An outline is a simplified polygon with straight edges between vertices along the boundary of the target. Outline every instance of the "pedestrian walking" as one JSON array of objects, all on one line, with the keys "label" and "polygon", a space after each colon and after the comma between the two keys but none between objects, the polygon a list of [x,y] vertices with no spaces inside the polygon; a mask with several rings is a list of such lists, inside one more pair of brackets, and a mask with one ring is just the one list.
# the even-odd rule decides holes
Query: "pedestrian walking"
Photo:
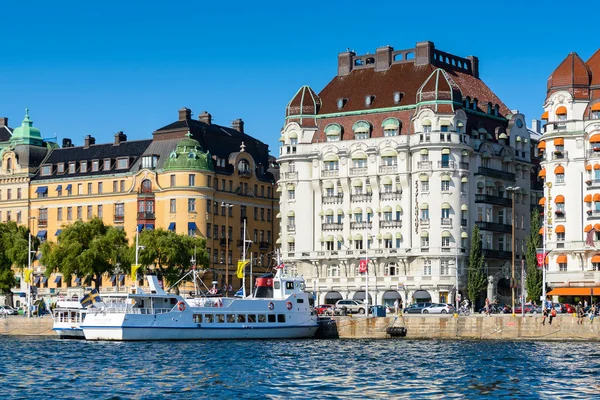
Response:
[{"label": "pedestrian walking", "polygon": [[490,310],[490,302],[489,298],[486,298],[485,303],[485,310],[486,316],[488,316],[489,318]]},{"label": "pedestrian walking", "polygon": [[394,303],[394,306],[395,314],[398,314],[399,302],[399,301],[397,298]]},{"label": "pedestrian walking", "polygon": [[577,324],[580,325],[583,323],[583,315],[584,313],[583,306],[581,301],[579,301],[576,307],[577,320]]},{"label": "pedestrian walking", "polygon": [[553,306],[550,311],[549,324],[550,325],[552,325],[553,317],[554,319],[557,315],[557,312],[555,308]]},{"label": "pedestrian walking", "polygon": [[591,307],[589,314],[589,320],[592,324],[595,317],[596,311],[596,306],[594,303]]}]

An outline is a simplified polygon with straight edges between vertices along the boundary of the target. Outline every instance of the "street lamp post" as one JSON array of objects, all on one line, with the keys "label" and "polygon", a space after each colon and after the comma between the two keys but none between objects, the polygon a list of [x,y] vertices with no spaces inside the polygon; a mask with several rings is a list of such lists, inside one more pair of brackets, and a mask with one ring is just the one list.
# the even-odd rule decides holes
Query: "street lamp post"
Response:
[{"label": "street lamp post", "polygon": [[29,283],[28,281],[27,286],[27,308],[26,313],[27,317],[31,318],[31,279],[33,275],[32,272],[31,259],[32,251],[31,246],[32,248],[32,242],[31,227],[29,221],[37,219],[35,216],[29,216],[28,219],[28,264],[27,271]]},{"label": "street lamp post", "polygon": [[515,197],[516,191],[520,190],[520,187],[507,187],[506,190],[512,193],[512,210],[511,214],[512,224],[512,232],[511,237],[512,235],[511,242],[512,240],[511,249],[511,256],[512,266],[511,271],[512,276],[511,280],[512,302],[512,315],[515,316],[514,307],[515,309],[515,250],[514,246],[515,242]]},{"label": "street lamp post", "polygon": [[[135,258],[135,268],[137,268],[138,268],[139,250],[143,249],[146,247],[144,246],[140,246],[139,243],[139,228],[136,228],[136,239]],[[137,286],[137,273],[137,269],[136,270],[136,275],[134,278],[136,281],[134,281],[134,285]]]},{"label": "street lamp post", "polygon": [[[225,247],[226,245],[225,262],[226,265],[225,270],[226,277],[225,284],[225,296],[228,297],[228,292],[229,284],[228,273],[229,267],[228,269],[229,263],[228,254],[229,232],[228,220],[229,210],[227,209],[225,213],[226,219],[226,225],[225,242],[226,240]],[[220,207],[231,208],[234,206],[231,204],[222,202]]]}]

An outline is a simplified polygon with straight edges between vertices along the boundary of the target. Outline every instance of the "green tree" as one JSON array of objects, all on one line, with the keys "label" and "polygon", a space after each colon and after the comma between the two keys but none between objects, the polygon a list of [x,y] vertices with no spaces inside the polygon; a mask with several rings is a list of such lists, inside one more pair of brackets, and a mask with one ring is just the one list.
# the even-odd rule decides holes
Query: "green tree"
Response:
[{"label": "green tree", "polygon": [[208,266],[208,256],[206,250],[204,239],[184,235],[180,235],[172,231],[161,229],[144,230],[140,233],[139,240],[139,245],[145,247],[139,251],[139,263],[147,273],[156,273],[163,277],[166,287],[180,279],[190,267],[192,257],[196,257],[196,265],[205,267]]},{"label": "green tree", "polygon": [[[29,231],[26,227],[18,225],[14,222],[10,221],[6,223],[0,223],[0,292],[9,297],[8,302],[12,304],[12,294],[11,289],[17,285],[17,281],[12,268],[15,267],[21,270],[28,265]],[[32,250],[35,251],[39,245],[39,241],[37,237],[31,236],[31,242]]]},{"label": "green tree", "polygon": [[526,252],[526,271],[527,275],[526,279],[527,299],[537,301],[542,296],[543,274],[542,269],[538,269],[537,262],[537,249],[542,247],[542,241],[541,236],[539,233],[541,226],[541,222],[538,210],[533,210],[531,216],[530,231],[526,243],[527,247]]},{"label": "green tree", "polygon": [[117,263],[124,265],[128,268],[131,259],[126,236],[124,230],[105,225],[98,217],[86,222],[78,221],[64,228],[59,235],[57,243],[47,241],[41,247],[42,255],[41,262],[47,267],[46,272],[47,277],[54,271],[59,271],[65,276],[75,275],[89,277],[93,280],[95,288],[99,288],[103,273],[114,273]]},{"label": "green tree", "polygon": [[469,257],[467,280],[467,291],[472,307],[474,307],[482,291],[486,289],[487,285],[487,279],[484,270],[484,257],[481,248],[481,237],[479,228],[476,224],[472,232],[471,243],[471,247]]}]

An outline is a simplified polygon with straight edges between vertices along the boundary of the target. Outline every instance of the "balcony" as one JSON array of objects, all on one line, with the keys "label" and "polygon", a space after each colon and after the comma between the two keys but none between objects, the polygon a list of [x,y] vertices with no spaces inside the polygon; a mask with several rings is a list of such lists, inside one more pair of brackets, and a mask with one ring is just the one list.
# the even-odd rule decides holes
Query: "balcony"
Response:
[{"label": "balcony", "polygon": [[588,217],[586,218],[589,220],[593,220],[600,219],[600,210],[588,210],[587,213]]},{"label": "balcony", "polygon": [[600,188],[600,179],[589,179],[585,181],[588,190]]},{"label": "balcony", "polygon": [[380,166],[379,171],[380,173],[385,174],[392,173],[396,173],[398,169],[397,165],[395,164],[393,165],[384,165]]},{"label": "balcony", "polygon": [[340,195],[330,195],[332,196],[327,195],[322,197],[322,202],[325,204],[341,204],[343,201],[343,194],[338,194]]},{"label": "balcony", "polygon": [[269,242],[259,242],[259,250],[268,250],[270,246]]},{"label": "balcony", "polygon": [[447,228],[451,228],[452,226],[452,218],[441,218],[441,226]]},{"label": "balcony", "polygon": [[343,228],[343,223],[323,223],[322,225],[322,229],[323,231],[336,230],[342,230]]},{"label": "balcony", "polygon": [[592,149],[588,150],[588,154],[587,152],[588,158],[600,158],[600,146],[596,146]]},{"label": "balcony", "polygon": [[421,218],[420,221],[420,225],[423,226],[429,226],[430,224],[430,219],[428,218]]},{"label": "balcony", "polygon": [[467,162],[459,162],[459,169],[464,170],[468,170],[469,168],[469,163]]},{"label": "balcony", "polygon": [[477,221],[476,224],[481,230],[493,231],[497,232],[506,233],[511,233],[512,231],[512,225],[497,223],[481,221]]},{"label": "balcony", "polygon": [[512,199],[498,196],[483,194],[475,194],[475,203],[483,203],[496,205],[508,207],[512,207]]},{"label": "balcony", "polygon": [[137,220],[144,219],[155,219],[155,213],[153,212],[138,212]]},{"label": "balcony", "polygon": [[482,249],[482,253],[486,258],[495,259],[511,259],[512,257],[512,252],[508,251],[501,250],[487,249]]},{"label": "balcony", "polygon": [[252,172],[249,170],[238,170],[238,176],[245,178],[250,178],[252,176]]},{"label": "balcony", "polygon": [[372,228],[372,222],[351,222],[350,227],[352,229],[368,229]]},{"label": "balcony", "polygon": [[515,181],[516,177],[517,176],[513,173],[508,172],[486,167],[480,167],[479,166],[478,171],[475,175],[482,175],[506,180]]},{"label": "balcony", "polygon": [[337,177],[339,174],[339,170],[335,169],[330,169],[332,170],[322,170],[321,172],[321,176],[325,178],[332,177]]},{"label": "balcony", "polygon": [[284,179],[298,179],[298,173],[296,171],[292,171],[290,172],[285,172],[283,173]]},{"label": "balcony", "polygon": [[418,162],[417,163],[417,168],[420,169],[432,169],[432,162],[430,161],[420,161]]},{"label": "balcony", "polygon": [[446,168],[455,169],[455,162],[453,161],[438,161],[438,168]]},{"label": "balcony", "polygon": [[385,221],[380,221],[380,225],[379,223],[380,228],[401,228],[402,226],[402,221],[390,220],[383,220]]},{"label": "balcony", "polygon": [[399,192],[383,192],[385,193],[381,193],[380,196],[381,200],[401,200],[401,198],[402,194]]},{"label": "balcony", "polygon": [[287,227],[287,231],[290,232],[294,232],[296,231],[296,227],[295,224],[288,224]]},{"label": "balcony", "polygon": [[367,175],[368,171],[368,168],[366,167],[352,167],[354,168],[350,168],[350,175],[352,176],[356,176]]},{"label": "balcony", "polygon": [[355,195],[351,195],[351,202],[370,202],[372,199],[372,194],[353,194]]},{"label": "balcony", "polygon": [[564,159],[568,158],[568,152],[566,151],[555,151],[553,152],[552,153],[552,160]]}]

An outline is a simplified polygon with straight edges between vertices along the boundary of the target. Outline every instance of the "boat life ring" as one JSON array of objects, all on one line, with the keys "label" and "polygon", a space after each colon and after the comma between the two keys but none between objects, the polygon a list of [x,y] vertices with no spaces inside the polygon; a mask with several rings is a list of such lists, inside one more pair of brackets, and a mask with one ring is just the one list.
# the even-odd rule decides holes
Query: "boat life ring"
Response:
[{"label": "boat life ring", "polygon": [[186,307],[184,302],[180,301],[177,306],[179,311],[184,311]]},{"label": "boat life ring", "polygon": [[274,308],[274,304],[273,302],[269,302],[268,306],[269,310],[273,310]]},{"label": "boat life ring", "polygon": [[288,310],[291,310],[293,306],[291,302],[287,302],[286,306]]},{"label": "boat life ring", "polygon": [[209,291],[209,293],[213,295],[217,294],[218,290],[217,289],[213,287],[213,289],[212,287]]}]

